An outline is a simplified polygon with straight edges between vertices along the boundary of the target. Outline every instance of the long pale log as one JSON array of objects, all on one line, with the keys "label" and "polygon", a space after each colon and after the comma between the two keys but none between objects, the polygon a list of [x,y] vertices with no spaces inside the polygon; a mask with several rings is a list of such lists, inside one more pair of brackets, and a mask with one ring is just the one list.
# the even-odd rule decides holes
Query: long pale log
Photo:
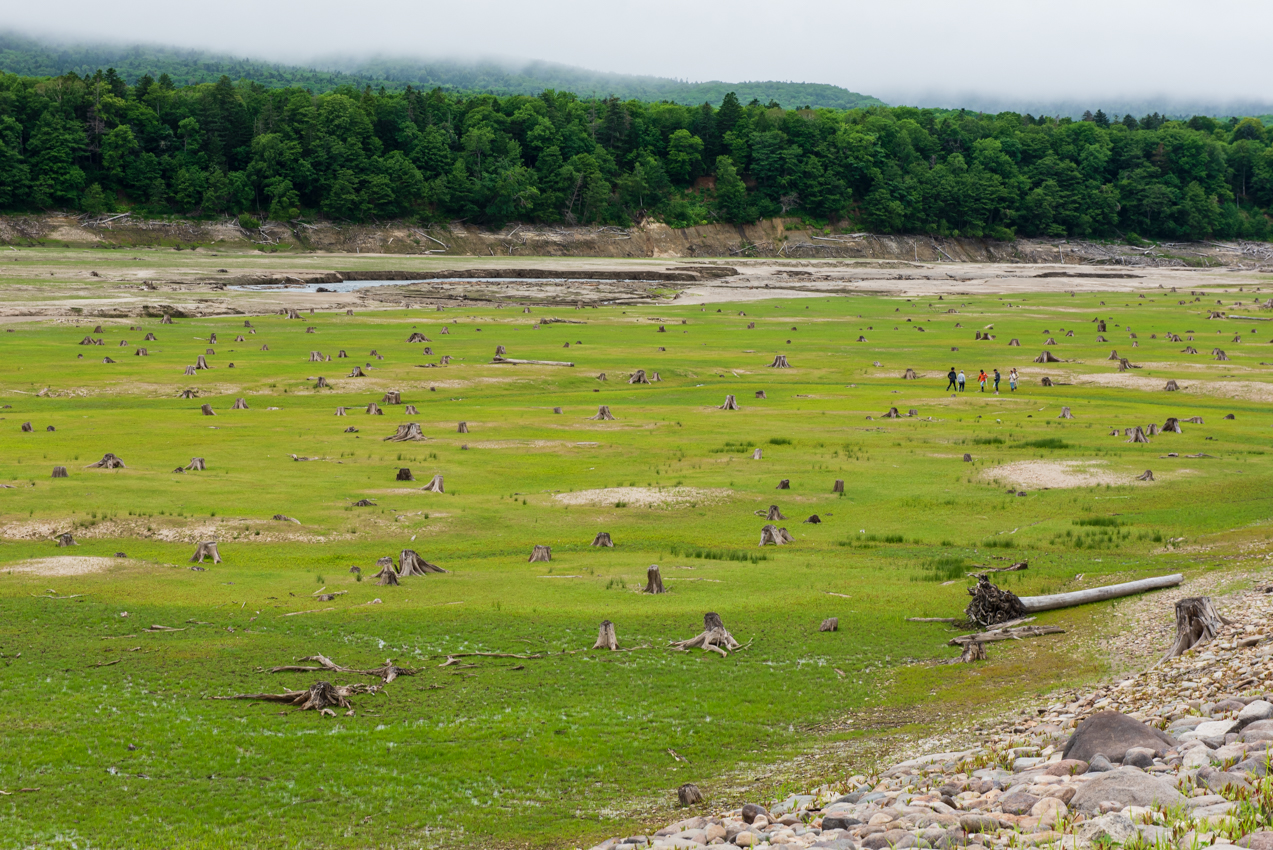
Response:
[{"label": "long pale log", "polygon": [[1177,586],[1183,581],[1182,573],[1164,576],[1061,594],[1019,598],[1026,611],[1035,612],[1052,610],[1103,601],[1144,592],[1151,590]]},{"label": "long pale log", "polygon": [[986,643],[1007,640],[1019,640],[1023,638],[1054,634],[1064,633],[1064,629],[1052,626],[1031,626],[1008,629],[997,629],[981,633],[960,636],[950,639],[947,645],[954,646],[960,646],[972,643]]},{"label": "long pale log", "polygon": [[519,365],[535,365],[574,367],[574,362],[558,361],[515,359],[500,357],[496,357],[491,363],[496,364]]}]

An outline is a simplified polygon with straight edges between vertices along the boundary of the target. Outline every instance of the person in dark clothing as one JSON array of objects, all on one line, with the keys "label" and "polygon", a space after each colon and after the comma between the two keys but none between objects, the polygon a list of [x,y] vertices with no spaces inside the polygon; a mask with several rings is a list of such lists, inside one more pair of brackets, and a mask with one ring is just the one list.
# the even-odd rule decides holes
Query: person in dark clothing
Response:
[{"label": "person in dark clothing", "polygon": [[948,390],[955,389],[957,385],[957,373],[953,365],[947,375],[949,383],[946,389]]},{"label": "person in dark clothing", "polygon": [[998,369],[995,367],[993,375],[994,390],[995,394],[999,394],[999,387],[1001,379],[1001,375]]}]

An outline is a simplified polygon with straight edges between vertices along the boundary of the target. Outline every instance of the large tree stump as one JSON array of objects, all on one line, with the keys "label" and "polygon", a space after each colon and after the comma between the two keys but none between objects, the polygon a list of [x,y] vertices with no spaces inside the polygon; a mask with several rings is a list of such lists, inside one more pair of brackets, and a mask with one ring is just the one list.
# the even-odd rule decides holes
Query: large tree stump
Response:
[{"label": "large tree stump", "polygon": [[899,412],[897,407],[891,407],[881,418],[897,419],[901,416]]},{"label": "large tree stump", "polygon": [[833,493],[838,493],[842,494],[845,492],[844,487],[844,481],[841,479],[836,479],[833,485]]},{"label": "large tree stump", "polygon": [[767,399],[766,391],[762,390],[757,390],[754,395],[756,399]]},{"label": "large tree stump", "polygon": [[337,407],[335,415],[338,416],[346,416],[346,407]]},{"label": "large tree stump", "polygon": [[383,410],[374,402],[370,402],[365,410],[368,415],[383,415]]},{"label": "large tree stump", "polygon": [[1142,427],[1137,426],[1129,430],[1128,439],[1124,442],[1133,443],[1148,443],[1150,442]]},{"label": "large tree stump", "polygon": [[20,427],[20,431],[24,433],[29,433],[34,431],[32,423],[28,421],[23,423]]},{"label": "large tree stump", "polygon": [[218,564],[222,562],[215,541],[207,541],[199,543],[195,552],[189,562],[201,563],[207,558],[211,558],[213,563]]},{"label": "large tree stump", "polygon": [[790,540],[790,535],[786,534],[784,529],[779,529],[775,526],[771,524],[767,524],[762,529],[762,534],[759,546],[772,545],[786,545]]},{"label": "large tree stump", "polygon": [[194,365],[187,365],[184,370],[184,376],[194,376],[196,371]]},{"label": "large tree stump", "polygon": [[245,410],[249,409],[245,399],[241,398],[236,398],[236,399],[231,409],[238,410]]},{"label": "large tree stump", "polygon": [[785,520],[787,517],[783,515],[777,505],[771,505],[765,515],[766,520],[770,522],[778,520]]},{"label": "large tree stump", "polygon": [[552,560],[551,555],[551,548],[543,545],[535,545],[532,552],[527,562],[548,562]]},{"label": "large tree stump", "polygon": [[71,533],[68,532],[58,535],[57,540],[57,547],[61,548],[64,547],[74,546],[78,545]]},{"label": "large tree stump", "polygon": [[699,788],[693,783],[685,783],[678,787],[678,800],[681,806],[686,807],[701,804],[704,800],[703,796]]},{"label": "large tree stump", "polygon": [[1176,657],[1192,649],[1205,644],[1214,639],[1223,625],[1230,622],[1216,612],[1209,597],[1190,597],[1178,600],[1175,607],[1176,617],[1176,640],[1163,658]]},{"label": "large tree stump", "polygon": [[53,478],[65,478],[69,477],[65,466],[55,466],[52,475]]},{"label": "large tree stump", "polygon": [[1168,381],[1165,386],[1165,391],[1179,391],[1180,389],[1178,384],[1174,379]]},{"label": "large tree stump", "polygon": [[427,438],[423,435],[421,427],[418,423],[411,422],[399,425],[395,433],[383,439],[383,441],[397,442],[414,441],[425,441]]},{"label": "large tree stump", "polygon": [[143,341],[157,341],[156,336],[152,333],[147,333]]},{"label": "large tree stump", "polygon": [[421,575],[426,575],[430,573],[447,573],[448,571],[423,559],[413,550],[407,549],[400,552],[398,575],[402,577]]},{"label": "large tree stump", "polygon": [[420,343],[430,341],[421,332],[414,332],[409,335],[406,343]]},{"label": "large tree stump", "polygon": [[429,492],[444,493],[444,480],[442,474],[435,474],[429,482],[421,490],[425,492]]},{"label": "large tree stump", "polygon": [[1164,432],[1175,433],[1183,433],[1183,430],[1178,419],[1174,417],[1168,417],[1160,430]]},{"label": "large tree stump", "polygon": [[613,651],[617,650],[618,646],[615,626],[611,621],[607,619],[600,624],[598,636],[592,649],[605,649]]},{"label": "large tree stump", "polygon": [[600,405],[596,415],[588,418],[590,420],[613,421],[616,419],[612,414],[608,405]]},{"label": "large tree stump", "polygon": [[644,593],[657,594],[661,594],[666,592],[658,565],[651,565],[647,570],[647,584],[643,591]]},{"label": "large tree stump", "polygon": [[650,382],[647,377],[644,369],[637,369],[628,380],[628,384],[649,384]]},{"label": "large tree stump", "polygon": [[1147,470],[1139,476],[1137,476],[1137,480],[1144,481],[1155,481],[1153,474],[1151,470]]},{"label": "large tree stump", "polygon": [[838,617],[832,617],[824,620],[819,627],[819,632],[833,632],[838,631]]},{"label": "large tree stump", "polygon": [[161,324],[173,324],[171,316],[167,314],[165,314],[160,321]]},{"label": "large tree stump", "polygon": [[195,370],[207,370],[210,368],[204,355],[198,355],[195,366]]},{"label": "large tree stump", "polygon": [[84,468],[105,468],[109,469],[126,468],[122,459],[113,454],[108,452],[103,457],[100,461],[88,465]]},{"label": "large tree stump", "polygon": [[381,403],[395,405],[401,404],[401,391],[391,390],[385,393]]},{"label": "large tree stump", "polygon": [[214,416],[216,415],[212,408],[210,404],[205,403],[201,405],[201,409],[202,415],[207,416]]},{"label": "large tree stump", "polygon": [[315,389],[330,388],[329,384],[324,376],[318,376],[315,386]]},{"label": "large tree stump", "polygon": [[1059,358],[1058,358],[1050,352],[1045,350],[1040,355],[1035,358],[1033,362],[1038,363],[1052,363],[1061,362]]},{"label": "large tree stump", "polygon": [[752,455],[752,460],[758,460],[762,459],[763,455],[762,449],[756,448]]},{"label": "large tree stump", "polygon": [[740,409],[733,394],[728,394],[723,404],[717,409],[728,410],[738,410]]},{"label": "large tree stump", "polygon": [[785,355],[776,355],[773,361],[769,366],[769,368],[781,368],[783,369],[792,368],[788,362]]},{"label": "large tree stump", "polygon": [[186,470],[195,471],[206,471],[206,463],[204,457],[193,457],[190,462],[185,468]]},{"label": "large tree stump", "polygon": [[419,412],[416,406],[412,404],[409,404],[404,407],[403,415],[419,415]]},{"label": "large tree stump", "polygon": [[457,433],[469,433],[469,429],[466,421],[462,421],[458,423],[457,429]]},{"label": "large tree stump", "polygon": [[911,368],[907,368],[903,376],[903,380],[917,380],[918,378],[917,373]]},{"label": "large tree stump", "polygon": [[415,481],[413,474],[409,468],[399,468],[397,472],[395,480],[398,481]]},{"label": "large tree stump", "polygon": [[671,646],[683,650],[688,650],[692,648],[700,648],[718,653],[723,657],[730,651],[738,648],[742,645],[732,636],[724,626],[720,616],[714,612],[709,612],[704,615],[704,630],[698,635],[690,639],[672,643]]},{"label": "large tree stump", "polygon": [[613,548],[614,546],[610,534],[607,532],[598,532],[591,544],[592,547],[596,547]]},{"label": "large tree stump", "polygon": [[355,365],[348,376],[352,378],[357,377],[365,377],[365,374],[360,366]]},{"label": "large tree stump", "polygon": [[1058,418],[1067,419],[1072,419],[1074,418],[1069,407],[1067,406],[1063,406],[1059,415]]},{"label": "large tree stump", "polygon": [[385,557],[378,560],[377,564],[380,568],[379,572],[374,576],[377,580],[377,586],[395,586],[399,585],[398,576],[394,569],[392,558]]}]

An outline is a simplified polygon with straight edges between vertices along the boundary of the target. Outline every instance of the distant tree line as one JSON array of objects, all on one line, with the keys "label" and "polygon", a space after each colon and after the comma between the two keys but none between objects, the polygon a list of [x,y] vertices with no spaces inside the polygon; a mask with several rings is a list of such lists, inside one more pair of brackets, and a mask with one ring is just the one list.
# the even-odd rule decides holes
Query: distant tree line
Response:
[{"label": "distant tree line", "polygon": [[418,221],[462,221],[497,227],[512,221],[627,224],[650,216],[677,227],[713,221],[740,223],[783,214],[878,232],[1000,238],[1026,236],[1199,239],[1213,237],[1269,238],[1273,193],[1273,151],[1267,129],[1256,119],[1112,119],[1099,112],[1079,121],[1006,113],[989,115],[898,107],[790,110],[726,95],[720,107],[581,98],[560,92],[502,97],[344,87],[323,94],[228,80],[178,88],[165,76],[144,76],[132,86],[111,70],[44,78],[0,74],[0,210],[76,209],[91,213],[130,209],[144,214],[289,220],[318,217],[355,223],[401,217]]}]

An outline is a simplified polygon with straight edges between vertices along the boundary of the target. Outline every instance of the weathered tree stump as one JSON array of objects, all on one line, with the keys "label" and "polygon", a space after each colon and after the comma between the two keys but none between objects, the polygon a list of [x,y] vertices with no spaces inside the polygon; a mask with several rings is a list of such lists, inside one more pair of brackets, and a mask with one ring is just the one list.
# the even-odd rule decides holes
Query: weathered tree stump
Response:
[{"label": "weathered tree stump", "polygon": [[1038,363],[1052,363],[1061,362],[1059,358],[1058,358],[1050,352],[1045,350],[1032,361]]},{"label": "weathered tree stump", "polygon": [[431,479],[421,490],[425,492],[429,492],[444,493],[444,480],[442,474],[435,474]]},{"label": "weathered tree stump", "polygon": [[592,547],[614,548],[611,536],[608,532],[598,532],[591,544]]},{"label": "weathered tree stump", "polygon": [[184,370],[184,376],[194,376],[196,371],[194,365],[187,365]]},{"label": "weathered tree stump", "polygon": [[377,586],[399,586],[398,576],[394,569],[392,558],[386,557],[378,559],[377,564],[381,569],[374,576],[377,580]]},{"label": "weathered tree stump", "polygon": [[784,369],[788,368],[792,368],[788,362],[785,355],[776,355],[773,361],[769,366],[769,368],[780,368]]},{"label": "weathered tree stump", "polygon": [[801,522],[804,524],[821,524],[822,522],[819,515],[815,514],[810,516],[805,520]]},{"label": "weathered tree stump", "polygon": [[328,381],[322,376],[318,376],[315,386],[315,389],[330,388]]},{"label": "weathered tree stump", "polygon": [[760,460],[763,456],[762,449],[757,448],[753,451],[752,458],[754,460]]},{"label": "weathered tree stump", "polygon": [[52,474],[52,478],[67,478],[69,477],[66,466],[54,466]]},{"label": "weathered tree stump", "polygon": [[360,366],[355,365],[350,374],[346,377],[365,377],[365,374]]},{"label": "weathered tree stump", "polygon": [[974,641],[965,644],[958,663],[970,663],[974,661],[983,661],[987,660],[987,654],[984,644],[980,642]]},{"label": "weathered tree stump", "polygon": [[26,433],[33,432],[34,429],[32,423],[28,421],[23,423],[20,427],[20,431]]},{"label": "weathered tree stump", "polygon": [[760,546],[771,545],[786,545],[788,535],[784,535],[782,531],[772,524],[767,524],[762,529],[761,539],[759,544]]},{"label": "weathered tree stump", "polygon": [[595,416],[588,417],[589,420],[614,421],[615,419],[610,410],[609,406],[600,404],[598,412]]},{"label": "weathered tree stump", "polygon": [[401,404],[401,391],[391,390],[385,393],[381,401],[381,403],[393,405]]},{"label": "weathered tree stump", "polygon": [[245,399],[241,398],[236,398],[236,399],[231,409],[238,410],[245,410],[249,409]]},{"label": "weathered tree stump", "polygon": [[398,442],[413,441],[425,441],[427,438],[423,435],[421,427],[418,423],[410,422],[399,425],[395,433],[382,439],[382,441]]},{"label": "weathered tree stump", "polygon": [[204,457],[193,457],[190,462],[185,468],[186,470],[195,471],[206,471],[206,465]]},{"label": "weathered tree stump", "polygon": [[198,355],[196,361],[195,370],[207,370],[210,368],[204,355]]},{"label": "weathered tree stump", "polygon": [[368,404],[365,412],[369,415],[384,415],[382,410],[375,401]]},{"label": "weathered tree stump", "polygon": [[415,481],[413,474],[409,468],[399,468],[396,474],[395,481]]},{"label": "weathered tree stump", "polygon": [[563,409],[560,407],[554,407],[553,409],[553,413],[556,414],[563,414]]},{"label": "weathered tree stump", "polygon": [[911,368],[907,368],[903,376],[903,380],[917,380],[918,376],[916,372]]},{"label": "weathered tree stump", "polygon": [[211,558],[213,563],[217,564],[221,563],[221,558],[217,549],[217,545],[216,541],[205,541],[198,544],[195,552],[189,562],[201,563],[207,558]]},{"label": "weathered tree stump", "polygon": [[644,593],[657,594],[661,594],[666,592],[658,565],[651,565],[647,570],[647,584],[643,591]]},{"label": "weathered tree stump", "polygon": [[672,643],[671,646],[683,650],[698,648],[718,653],[723,657],[727,655],[729,650],[738,649],[741,645],[728,631],[724,626],[720,616],[714,612],[704,614],[704,630],[698,635],[690,639]]},{"label": "weathered tree stump", "polygon": [[71,533],[68,532],[58,535],[57,540],[57,547],[61,548],[66,547],[74,546],[78,545]]},{"label": "weathered tree stump", "polygon": [[782,479],[778,484],[775,489],[786,490],[790,489],[789,479]]},{"label": "weathered tree stump", "polygon": [[411,404],[409,404],[404,407],[403,415],[419,415],[419,412],[416,406]]},{"label": "weathered tree stump", "polygon": [[1209,597],[1190,597],[1178,600],[1175,607],[1176,617],[1176,640],[1163,658],[1169,658],[1178,656],[1196,647],[1206,644],[1216,637],[1221,627],[1229,622],[1216,611]]},{"label": "weathered tree stump", "polygon": [[103,457],[100,461],[88,465],[84,468],[105,468],[109,469],[126,468],[122,459],[113,454],[108,452]]},{"label": "weathered tree stump", "polygon": [[819,628],[819,632],[834,632],[838,631],[838,617],[831,617],[823,620]]},{"label": "weathered tree stump", "polygon": [[458,423],[457,429],[457,433],[469,433],[469,429],[466,421],[462,421]]},{"label": "weathered tree stump", "polygon": [[1058,414],[1058,418],[1067,419],[1072,419],[1074,418],[1069,407],[1067,406],[1063,406],[1059,415]]},{"label": "weathered tree stump", "polygon": [[152,333],[147,333],[145,337],[144,336],[144,341],[157,341],[156,336]]},{"label": "weathered tree stump", "polygon": [[202,415],[207,416],[214,416],[216,415],[212,408],[210,404],[205,403],[201,405],[201,409]]},{"label": "weathered tree stump", "polygon": [[1146,470],[1143,474],[1137,476],[1137,480],[1144,481],[1155,481],[1153,474],[1151,470]]},{"label": "weathered tree stump", "polygon": [[1165,391],[1179,391],[1180,388],[1177,382],[1173,379],[1168,381],[1165,386]]},{"label": "weathered tree stump", "polygon": [[838,493],[843,494],[845,491],[844,484],[844,480],[840,479],[836,479],[833,485],[832,493]]},{"label": "weathered tree stump", "polygon": [[618,645],[615,627],[613,623],[609,620],[603,620],[600,625],[597,639],[592,649],[605,649],[613,651],[618,650]]},{"label": "weathered tree stump", "polygon": [[986,626],[1017,619],[1025,615],[1026,610],[1020,599],[1010,591],[1004,590],[993,585],[984,574],[978,576],[976,585],[967,590],[972,599],[964,611],[968,621]]},{"label": "weathered tree stump", "polygon": [[650,382],[647,377],[644,369],[637,369],[628,380],[628,384],[649,384]]},{"label": "weathered tree stump", "polygon": [[550,547],[542,545],[535,545],[532,552],[527,562],[548,562],[552,560]]},{"label": "weathered tree stump", "polygon": [[448,571],[423,559],[413,550],[407,549],[400,552],[398,575],[402,577],[421,575],[426,575],[430,573],[448,573]]},{"label": "weathered tree stump", "polygon": [[901,418],[898,408],[892,407],[884,414],[883,414],[882,418],[895,419]]},{"label": "weathered tree stump", "polygon": [[1128,439],[1125,442],[1132,443],[1148,443],[1150,442],[1142,427],[1138,426],[1129,429]]},{"label": "weathered tree stump", "polygon": [[678,787],[678,799],[682,807],[686,807],[701,804],[704,800],[703,796],[699,788],[693,783],[685,783]]}]

